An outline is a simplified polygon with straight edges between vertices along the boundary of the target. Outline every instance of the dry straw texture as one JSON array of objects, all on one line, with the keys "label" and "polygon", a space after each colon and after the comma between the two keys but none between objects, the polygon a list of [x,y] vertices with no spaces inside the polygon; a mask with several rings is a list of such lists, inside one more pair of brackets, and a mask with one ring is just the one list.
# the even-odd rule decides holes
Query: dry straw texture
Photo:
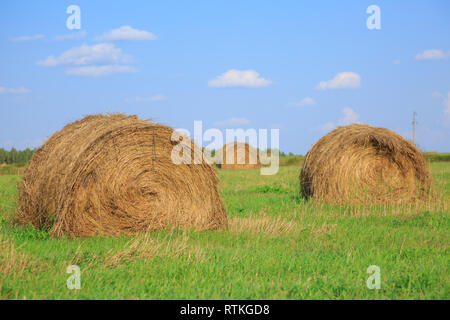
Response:
[{"label": "dry straw texture", "polygon": [[414,145],[395,133],[387,129],[358,124],[351,125],[337,128],[320,139],[307,154],[300,176],[300,180],[302,192],[305,196],[323,200],[332,203],[393,203],[414,202],[428,197],[431,184],[430,177],[423,155]]},{"label": "dry straw texture", "polygon": [[256,169],[261,167],[260,159],[257,150],[246,143],[240,142],[235,142],[233,143],[229,143],[223,146],[223,148],[219,150],[216,156],[216,163],[219,168],[224,169],[233,170],[252,169]]},{"label": "dry straw texture", "polygon": [[[204,161],[200,164],[174,164],[170,158],[175,143],[170,140],[173,130],[169,127],[140,120],[135,116],[117,114],[89,116],[68,125],[51,137],[34,155],[25,173],[23,181],[19,186],[20,207],[18,220],[25,224],[31,223],[38,228],[49,228],[53,236],[87,236],[95,234],[112,235],[154,230],[171,226],[190,228],[198,230],[213,229],[226,225],[227,221],[224,205],[217,188],[218,181],[214,169]],[[191,144],[193,153],[202,151],[186,138],[176,143]]]}]

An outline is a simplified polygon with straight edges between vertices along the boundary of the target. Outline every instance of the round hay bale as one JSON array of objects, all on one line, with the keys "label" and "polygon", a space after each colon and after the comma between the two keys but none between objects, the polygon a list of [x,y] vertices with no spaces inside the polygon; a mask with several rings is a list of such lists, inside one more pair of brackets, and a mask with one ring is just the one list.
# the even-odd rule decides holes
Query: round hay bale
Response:
[{"label": "round hay bale", "polygon": [[231,170],[235,170],[256,169],[261,167],[261,164],[258,152],[255,148],[251,147],[249,144],[241,142],[233,142],[225,145],[217,152],[216,159],[216,163],[219,168],[224,169]]},{"label": "round hay bale", "polygon": [[300,176],[301,190],[304,196],[322,200],[331,203],[391,203],[412,202],[427,197],[431,184],[430,177],[423,154],[412,144],[397,134],[387,129],[358,124],[353,124],[335,129],[320,139],[307,154]]},{"label": "round hay bale", "polygon": [[158,229],[170,226],[200,230],[218,228],[227,224],[226,212],[217,187],[218,180],[214,168],[202,160],[202,164],[174,164],[171,159],[172,148],[178,143],[189,143],[193,145],[192,152],[202,152],[188,139],[181,139],[177,142],[170,141],[173,129],[169,127],[140,120],[135,116],[115,114],[89,116],[68,125],[51,137],[41,148],[36,151],[25,173],[23,181],[19,186],[19,211],[18,220],[25,224],[32,223],[35,227],[50,229],[50,233],[55,236],[87,236],[95,234],[107,235],[128,234]]}]

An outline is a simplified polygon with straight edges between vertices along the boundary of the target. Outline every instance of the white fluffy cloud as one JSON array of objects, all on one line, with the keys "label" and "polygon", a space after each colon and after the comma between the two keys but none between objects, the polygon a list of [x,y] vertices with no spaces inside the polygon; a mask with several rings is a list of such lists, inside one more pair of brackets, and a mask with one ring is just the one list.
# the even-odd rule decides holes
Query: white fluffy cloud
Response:
[{"label": "white fluffy cloud", "polygon": [[437,49],[429,49],[417,54],[415,57],[416,60],[436,60],[450,58],[450,52],[448,52],[446,53],[441,50]]},{"label": "white fluffy cloud", "polygon": [[321,81],[316,87],[317,90],[321,90],[342,89],[355,89],[361,87],[361,79],[360,75],[354,72],[341,72],[336,75],[333,79],[326,81]]},{"label": "white fluffy cloud", "polygon": [[137,69],[133,67],[124,65],[104,65],[98,66],[92,65],[94,66],[85,66],[74,68],[70,68],[66,70],[66,74],[76,76],[98,77],[109,76],[115,74],[129,73],[133,73],[137,72]]},{"label": "white fluffy cloud", "polygon": [[339,120],[339,124],[342,125],[347,125],[358,122],[359,116],[355,111],[348,107],[346,107],[341,110],[341,111],[344,115],[345,116],[340,119]]},{"label": "white fluffy cloud", "polygon": [[236,70],[230,70],[209,81],[208,84],[209,87],[246,87],[250,88],[263,87],[270,85],[272,82],[269,80],[260,77],[259,73],[253,70],[242,70],[244,71]]},{"label": "white fluffy cloud", "polygon": [[12,42],[23,42],[32,41],[41,40],[45,38],[45,36],[41,34],[37,34],[39,35],[29,36],[22,36],[14,38],[11,39]]},{"label": "white fluffy cloud", "polygon": [[131,56],[123,54],[122,50],[109,43],[102,43],[95,45],[84,45],[67,50],[58,57],[50,56],[44,60],[36,63],[40,66],[50,67],[63,66],[68,66],[72,67],[66,70],[66,74],[76,76],[81,76],[98,77],[109,76],[114,74],[129,73],[133,73],[137,72],[137,69],[131,66],[122,64],[131,62],[132,60]]},{"label": "white fluffy cloud", "polygon": [[289,106],[298,107],[310,106],[314,106],[316,105],[316,101],[312,98],[310,97],[306,97],[304,98],[298,102],[288,104]]},{"label": "white fluffy cloud", "polygon": [[338,121],[337,125],[333,122],[329,122],[316,128],[316,130],[326,132],[330,131],[334,129],[339,125],[342,126],[349,125],[354,123],[358,123],[359,117],[359,115],[352,109],[348,107],[344,107],[341,111],[343,115]]},{"label": "white fluffy cloud", "polygon": [[147,31],[143,30],[134,29],[130,26],[126,25],[128,26],[123,26],[117,29],[111,30],[103,34],[95,39],[97,41],[120,41],[124,40],[131,41],[136,41],[155,40],[157,37],[153,34]]},{"label": "white fluffy cloud", "polygon": [[442,102],[445,107],[444,112],[443,110],[444,116],[444,124],[446,125],[450,125],[450,91],[445,94],[440,93],[442,92],[434,91],[432,94],[433,97],[436,98],[442,99]]},{"label": "white fluffy cloud", "polygon": [[250,122],[249,120],[245,118],[234,117],[223,121],[217,122],[214,124],[217,126],[243,126],[249,124]]},{"label": "white fluffy cloud", "polygon": [[54,58],[53,54],[44,60],[36,63],[40,66],[50,67],[66,65],[79,66],[95,64],[107,64],[126,63],[132,60],[130,56],[123,54],[121,48],[117,48],[112,44],[103,43],[91,46],[83,44],[85,45],[67,50],[59,56]]},{"label": "white fluffy cloud", "polygon": [[23,87],[15,88],[8,88],[0,86],[0,94],[26,94],[30,92],[31,91]]},{"label": "white fluffy cloud", "polygon": [[336,125],[332,122],[328,122],[315,128],[315,130],[324,132],[328,132],[336,128]]}]

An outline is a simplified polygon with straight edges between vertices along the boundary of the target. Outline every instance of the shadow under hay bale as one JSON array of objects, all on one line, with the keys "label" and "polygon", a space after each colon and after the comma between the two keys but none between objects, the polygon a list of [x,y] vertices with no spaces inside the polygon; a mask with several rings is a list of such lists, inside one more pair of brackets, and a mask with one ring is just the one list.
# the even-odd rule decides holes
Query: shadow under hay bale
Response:
[{"label": "shadow under hay bale", "polygon": [[229,170],[237,170],[256,169],[261,168],[261,164],[258,152],[255,148],[251,147],[249,144],[241,142],[236,142],[232,143],[229,143],[223,146],[223,148],[218,151],[216,157],[216,164],[219,168]]},{"label": "shadow under hay bale", "polygon": [[301,191],[304,196],[322,200],[331,203],[395,203],[412,202],[425,199],[430,195],[431,179],[423,155],[414,145],[395,133],[387,129],[358,124],[353,124],[335,129],[320,139],[307,154],[300,176]]},{"label": "shadow under hay bale", "polygon": [[[172,161],[171,155],[174,144],[171,140],[173,128],[140,120],[135,116],[116,114],[89,116],[68,125],[51,137],[34,155],[25,173],[23,181],[19,186],[19,211],[18,220],[25,224],[31,223],[38,228],[48,228],[53,236],[87,236],[95,234],[109,235],[126,234],[153,230],[173,226],[198,230],[215,229],[228,224],[224,205],[217,188],[217,178],[214,170],[208,163],[175,165]],[[183,139],[180,143],[192,145],[192,153],[202,151],[188,139]]]}]

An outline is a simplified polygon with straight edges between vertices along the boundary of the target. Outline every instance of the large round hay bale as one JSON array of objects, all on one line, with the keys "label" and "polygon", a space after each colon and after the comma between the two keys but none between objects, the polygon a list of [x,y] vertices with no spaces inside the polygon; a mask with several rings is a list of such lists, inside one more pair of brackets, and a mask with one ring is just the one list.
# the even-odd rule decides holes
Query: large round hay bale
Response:
[{"label": "large round hay bale", "polygon": [[260,158],[257,149],[251,147],[248,143],[240,142],[233,142],[225,145],[218,151],[216,157],[215,156],[217,166],[222,169],[235,170],[256,169],[261,167]]},{"label": "large round hay bale", "polygon": [[[19,221],[25,224],[31,223],[38,228],[48,228],[53,236],[86,236],[95,234],[110,235],[147,231],[172,226],[199,230],[216,228],[226,225],[227,221],[224,205],[217,188],[217,180],[214,169],[204,161],[200,164],[174,164],[170,158],[174,144],[171,140],[173,128],[140,120],[136,116],[114,115],[89,116],[68,125],[51,137],[34,155],[25,173],[23,181],[19,187]],[[200,148],[193,146],[192,152],[201,152]],[[193,143],[188,139],[183,139],[180,143]]]},{"label": "large round hay bale", "polygon": [[333,203],[391,203],[410,202],[425,198],[430,188],[430,177],[423,154],[412,144],[397,134],[387,129],[358,124],[353,124],[335,129],[320,139],[307,154],[300,176],[301,188],[303,195]]}]

